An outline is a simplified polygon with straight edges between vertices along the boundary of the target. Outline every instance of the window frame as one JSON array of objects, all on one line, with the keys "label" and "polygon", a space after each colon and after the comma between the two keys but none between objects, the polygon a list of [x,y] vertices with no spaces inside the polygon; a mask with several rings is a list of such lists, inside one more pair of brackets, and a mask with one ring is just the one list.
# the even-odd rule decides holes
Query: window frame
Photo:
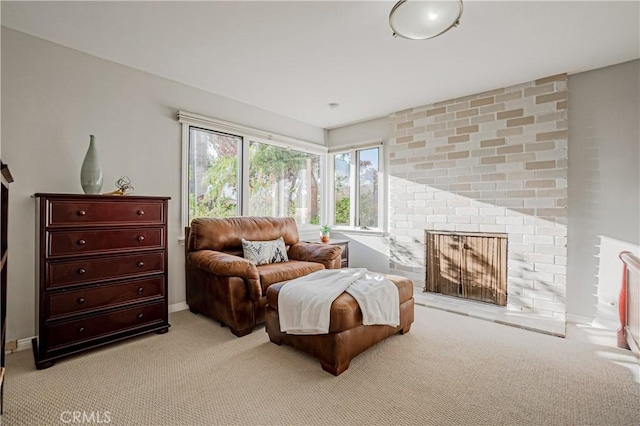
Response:
[{"label": "window frame", "polygon": [[[328,190],[327,217],[331,219],[331,225],[338,232],[342,231],[353,233],[373,233],[378,234],[383,233],[386,228],[385,200],[386,192],[385,162],[384,151],[384,144],[382,140],[376,140],[348,146],[336,147],[330,148],[327,157],[328,168],[327,173],[328,179],[332,179],[327,187]],[[360,152],[373,148],[378,148],[378,226],[375,228],[362,228],[359,224],[359,193],[360,185],[359,170]],[[350,174],[350,222],[348,226],[335,224],[335,155],[349,153],[351,154]]]},{"label": "window frame", "polygon": [[[266,144],[285,149],[290,149],[320,156],[320,171],[326,173],[326,166],[328,149],[326,146],[252,128],[184,111],[178,111],[178,120],[182,125],[182,153],[181,176],[181,224],[180,241],[184,242],[184,230],[188,226],[189,212],[189,183],[188,179],[190,130],[193,128],[236,136],[242,139],[239,155],[239,195],[238,199],[240,216],[247,216],[249,207],[249,176],[248,169],[244,171],[244,166],[249,167],[249,147],[251,142]],[[319,207],[321,224],[327,221],[327,190],[328,185],[326,176],[320,176],[320,203]],[[317,225],[297,225],[300,233],[315,230]]]}]

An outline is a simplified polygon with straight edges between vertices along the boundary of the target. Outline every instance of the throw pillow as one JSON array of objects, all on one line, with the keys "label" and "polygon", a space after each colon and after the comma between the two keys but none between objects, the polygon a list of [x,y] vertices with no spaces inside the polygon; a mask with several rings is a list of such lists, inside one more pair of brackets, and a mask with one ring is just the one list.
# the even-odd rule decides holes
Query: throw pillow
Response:
[{"label": "throw pillow", "polygon": [[288,260],[286,249],[283,238],[281,237],[277,239],[269,241],[248,241],[243,238],[242,242],[244,258],[245,258],[256,265],[261,265],[275,263],[287,262]]}]

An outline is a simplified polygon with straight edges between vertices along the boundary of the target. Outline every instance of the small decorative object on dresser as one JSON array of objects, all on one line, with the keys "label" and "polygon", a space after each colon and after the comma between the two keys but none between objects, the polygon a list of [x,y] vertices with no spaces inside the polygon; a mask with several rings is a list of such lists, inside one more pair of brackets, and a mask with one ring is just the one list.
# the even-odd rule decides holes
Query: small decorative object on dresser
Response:
[{"label": "small decorative object on dresser", "polygon": [[99,194],[102,188],[103,178],[101,167],[99,163],[97,149],[94,135],[90,135],[90,143],[81,168],[81,185],[85,194]]},{"label": "small decorative object on dresser", "polygon": [[49,368],[61,357],[130,337],[154,331],[160,333],[168,332],[167,265],[167,213],[168,197],[144,197],[140,196],[112,197],[93,195],[41,194],[34,194],[38,202],[38,236],[39,257],[38,280],[38,338],[32,341],[37,369]]},{"label": "small decorative object on dresser", "polygon": [[112,195],[123,196],[128,194],[134,191],[134,187],[131,184],[130,180],[127,176],[123,176],[114,183],[118,189],[104,194],[102,195]]}]

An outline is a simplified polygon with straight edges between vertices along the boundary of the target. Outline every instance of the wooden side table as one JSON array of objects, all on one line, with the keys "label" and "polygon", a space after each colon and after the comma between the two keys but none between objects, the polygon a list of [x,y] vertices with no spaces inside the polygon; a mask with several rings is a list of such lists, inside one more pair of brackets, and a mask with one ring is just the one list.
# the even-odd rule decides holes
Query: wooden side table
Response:
[{"label": "wooden side table", "polygon": [[[321,244],[326,244],[339,246],[342,248],[341,263],[342,268],[349,268],[349,250],[348,246],[349,244],[349,240],[330,239],[328,243],[323,243]],[[302,242],[311,243],[321,243],[320,241],[309,241],[307,240]]]}]

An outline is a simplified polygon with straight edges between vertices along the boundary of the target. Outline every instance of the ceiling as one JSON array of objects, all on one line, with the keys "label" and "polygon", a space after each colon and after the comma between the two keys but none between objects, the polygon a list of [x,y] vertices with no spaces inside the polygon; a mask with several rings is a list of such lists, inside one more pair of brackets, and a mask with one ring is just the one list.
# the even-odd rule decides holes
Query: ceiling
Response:
[{"label": "ceiling", "polygon": [[[640,58],[640,2],[544,1],[535,2],[513,1],[490,2],[466,0],[460,26],[432,40],[415,41],[392,37],[387,18],[394,1],[337,1],[121,2],[1,2],[2,25],[87,53],[249,104],[323,128],[333,128],[344,124],[387,115],[395,111],[520,83],[563,72],[575,73]],[[338,103],[340,108],[330,109],[328,103]]]}]

